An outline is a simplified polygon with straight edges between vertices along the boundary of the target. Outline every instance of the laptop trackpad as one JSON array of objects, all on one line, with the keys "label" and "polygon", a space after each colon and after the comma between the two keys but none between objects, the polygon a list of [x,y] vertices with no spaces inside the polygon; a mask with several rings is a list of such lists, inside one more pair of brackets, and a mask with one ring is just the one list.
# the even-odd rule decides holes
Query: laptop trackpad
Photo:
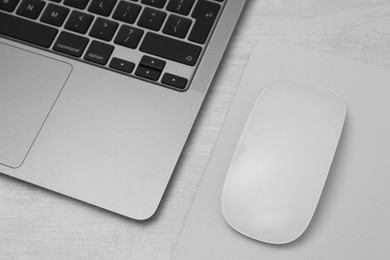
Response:
[{"label": "laptop trackpad", "polygon": [[0,52],[1,56],[0,63],[0,164],[14,168],[20,167],[29,150],[38,134],[54,103],[66,81],[72,69],[71,65],[69,64],[0,43]]}]

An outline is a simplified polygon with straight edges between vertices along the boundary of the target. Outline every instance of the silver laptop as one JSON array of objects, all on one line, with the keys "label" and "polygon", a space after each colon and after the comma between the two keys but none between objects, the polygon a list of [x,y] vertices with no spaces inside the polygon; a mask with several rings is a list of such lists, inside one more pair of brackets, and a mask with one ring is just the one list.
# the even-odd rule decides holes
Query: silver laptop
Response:
[{"label": "silver laptop", "polygon": [[0,172],[7,175],[32,183],[131,218],[142,220],[151,217],[157,209],[223,53],[246,0],[134,0],[130,1],[110,0],[0,0]]}]

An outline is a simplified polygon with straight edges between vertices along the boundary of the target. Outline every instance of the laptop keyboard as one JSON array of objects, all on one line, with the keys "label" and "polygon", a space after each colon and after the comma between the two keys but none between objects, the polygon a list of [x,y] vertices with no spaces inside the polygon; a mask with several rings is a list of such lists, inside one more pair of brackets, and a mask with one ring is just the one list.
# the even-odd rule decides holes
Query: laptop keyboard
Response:
[{"label": "laptop keyboard", "polygon": [[35,0],[0,0],[0,35],[13,39],[110,70],[179,90],[187,89],[204,52],[213,29],[223,8],[225,0],[112,0],[53,0],[49,1]]}]

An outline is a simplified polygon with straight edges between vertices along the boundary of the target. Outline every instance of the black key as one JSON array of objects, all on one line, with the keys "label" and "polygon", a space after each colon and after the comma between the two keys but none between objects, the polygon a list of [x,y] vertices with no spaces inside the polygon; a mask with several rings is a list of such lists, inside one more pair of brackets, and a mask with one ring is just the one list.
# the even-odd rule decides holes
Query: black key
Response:
[{"label": "black key", "polygon": [[118,23],[101,18],[97,18],[91,30],[89,35],[106,41],[110,41],[112,38],[118,26]]},{"label": "black key", "polygon": [[189,19],[174,15],[170,15],[164,27],[163,32],[167,34],[181,38],[185,38],[191,25],[192,21]]},{"label": "black key", "polygon": [[55,26],[61,26],[69,12],[69,9],[64,7],[59,6],[51,3],[49,3],[44,12],[41,18],[41,21]]},{"label": "black key", "polygon": [[139,43],[144,32],[143,30],[129,26],[125,25],[122,25],[114,41],[117,44],[134,49],[138,46]]},{"label": "black key", "polygon": [[92,0],[92,2],[88,9],[88,11],[105,16],[109,16],[116,2],[116,0]]},{"label": "black key", "polygon": [[167,7],[167,10],[180,14],[184,15],[188,15],[193,5],[194,1],[195,0],[170,0]]},{"label": "black key", "polygon": [[70,16],[65,25],[66,29],[81,33],[86,33],[93,19],[93,16],[82,12],[77,11],[73,11]]},{"label": "black key", "polygon": [[0,0],[0,10],[8,11],[9,12],[13,12],[17,5],[19,1],[20,0]]},{"label": "black key", "polygon": [[189,37],[189,40],[194,42],[203,44],[206,40],[217,16],[220,8],[219,4],[203,0],[199,0],[191,16],[197,19],[192,30]]},{"label": "black key", "polygon": [[84,57],[84,59],[103,65],[105,65],[110,57],[114,49],[115,48],[111,45],[110,45],[96,41],[92,41]]},{"label": "black key", "polygon": [[144,4],[146,4],[154,7],[161,8],[165,5],[166,1],[167,0],[142,0],[141,2]]},{"label": "black key", "polygon": [[141,65],[145,67],[148,67],[156,70],[161,71],[163,70],[166,64],[166,62],[162,60],[157,59],[149,56],[143,56],[140,62],[140,66]]},{"label": "black key", "polygon": [[54,50],[67,54],[77,57],[80,57],[84,51],[85,48],[89,40],[87,38],[67,32],[63,31],[59,36],[53,47]]},{"label": "black key", "polygon": [[160,35],[154,33],[148,32],[145,37],[140,47],[141,51],[172,60],[181,63],[192,66],[194,66],[201,52],[202,48],[198,46]]},{"label": "black key", "polygon": [[20,40],[43,47],[49,47],[53,41],[58,32],[58,30],[54,28],[41,24],[36,23],[32,21],[24,19],[4,13],[5,12],[0,12],[0,34],[1,34]]},{"label": "black key", "polygon": [[182,77],[177,76],[172,74],[166,73],[163,75],[162,82],[163,83],[180,89],[184,89],[185,88],[188,81],[188,80]]},{"label": "black key", "polygon": [[109,65],[109,67],[125,72],[130,73],[132,72],[135,66],[135,64],[131,62],[117,58],[113,57]]},{"label": "black key", "polygon": [[156,81],[159,79],[161,72],[150,68],[139,65],[135,73],[137,75],[151,80]]},{"label": "black key", "polygon": [[113,18],[121,21],[126,22],[131,24],[134,23],[138,16],[140,12],[141,8],[141,6],[123,1],[121,1],[115,11],[113,15]]},{"label": "black key", "polygon": [[84,9],[88,3],[90,1],[88,0],[65,0],[64,3],[66,5],[80,9]]},{"label": "black key", "polygon": [[49,0],[51,1],[59,3],[62,1],[60,0]]},{"label": "black key", "polygon": [[19,6],[16,13],[22,16],[34,19],[38,18],[38,17],[42,10],[45,4],[45,2],[40,0],[23,0],[21,4]]},{"label": "black key", "polygon": [[163,22],[164,22],[167,13],[156,10],[149,8],[145,8],[138,22],[138,25],[142,27],[157,31],[161,28]]}]

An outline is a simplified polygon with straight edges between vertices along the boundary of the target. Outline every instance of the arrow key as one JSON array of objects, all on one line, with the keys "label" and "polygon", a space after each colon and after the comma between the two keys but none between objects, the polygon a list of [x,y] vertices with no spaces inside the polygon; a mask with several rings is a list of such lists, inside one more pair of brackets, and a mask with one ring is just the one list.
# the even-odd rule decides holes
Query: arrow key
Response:
[{"label": "arrow key", "polygon": [[149,79],[151,80],[156,81],[159,79],[161,72],[157,70],[139,65],[135,73],[135,74],[144,78]]},{"label": "arrow key", "polygon": [[109,67],[122,71],[127,73],[131,73],[133,70],[135,66],[135,64],[131,62],[121,59],[114,57],[111,61],[109,65]]},{"label": "arrow key", "polygon": [[165,73],[162,79],[162,83],[175,87],[180,89],[184,89],[186,87],[188,80],[184,78],[172,74],[166,73]]},{"label": "arrow key", "polygon": [[142,66],[152,68],[156,70],[161,71],[163,70],[166,64],[166,62],[162,60],[158,59],[148,56],[144,55],[146,56],[143,56],[140,62],[140,66],[141,64]]}]

